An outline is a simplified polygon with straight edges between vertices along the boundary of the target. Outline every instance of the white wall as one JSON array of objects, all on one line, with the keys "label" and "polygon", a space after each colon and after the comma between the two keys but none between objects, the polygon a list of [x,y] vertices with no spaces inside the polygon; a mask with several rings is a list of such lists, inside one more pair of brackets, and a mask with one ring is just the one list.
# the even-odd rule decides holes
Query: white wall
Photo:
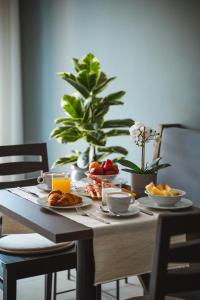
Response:
[{"label": "white wall", "polygon": [[[81,56],[88,52],[93,52],[100,60],[104,69],[108,74],[118,76],[117,80],[110,87],[108,91],[113,91],[123,89],[127,92],[124,106],[115,108],[109,113],[109,117],[130,117],[136,120],[140,120],[156,128],[160,122],[179,122],[194,127],[200,128],[200,36],[200,1],[185,0],[127,0],[123,1],[117,0],[48,0],[35,1],[31,0],[21,0],[23,47],[22,57],[24,64],[24,89],[26,130],[25,135],[26,141],[48,141],[49,155],[50,163],[59,156],[70,152],[70,146],[60,145],[54,140],[49,141],[48,136],[54,126],[53,121],[56,117],[61,116],[62,112],[59,106],[60,97],[72,89],[56,76],[57,71],[72,71],[71,58]],[[129,158],[138,160],[138,154],[134,145],[133,145],[127,137],[115,139],[115,144],[124,144],[130,151]]]}]

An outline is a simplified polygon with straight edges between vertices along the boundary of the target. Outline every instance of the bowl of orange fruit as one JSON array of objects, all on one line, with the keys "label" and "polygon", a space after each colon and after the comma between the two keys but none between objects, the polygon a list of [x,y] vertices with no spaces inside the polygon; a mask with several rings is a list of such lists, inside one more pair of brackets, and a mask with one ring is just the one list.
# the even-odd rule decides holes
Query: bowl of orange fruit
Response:
[{"label": "bowl of orange fruit", "polygon": [[159,206],[171,206],[175,205],[178,201],[180,201],[182,197],[186,194],[185,191],[178,189],[170,187],[168,184],[158,184],[156,187],[155,184],[152,182],[146,186],[146,190],[145,192],[148,196],[149,198],[154,200]]},{"label": "bowl of orange fruit", "polygon": [[94,175],[102,180],[107,179],[110,181],[111,181],[118,175],[119,171],[118,167],[117,166],[112,160],[108,159],[102,162],[95,161],[91,162],[89,166],[89,170],[86,173],[87,176]]}]

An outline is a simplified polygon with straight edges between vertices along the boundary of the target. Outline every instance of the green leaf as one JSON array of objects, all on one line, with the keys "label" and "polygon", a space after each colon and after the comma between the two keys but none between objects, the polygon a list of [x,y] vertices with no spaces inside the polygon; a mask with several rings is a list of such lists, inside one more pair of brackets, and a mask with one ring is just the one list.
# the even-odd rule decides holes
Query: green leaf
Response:
[{"label": "green leaf", "polygon": [[113,158],[112,160],[114,164],[120,162],[118,161],[122,160],[126,158],[121,156],[119,157]]},{"label": "green leaf", "polygon": [[58,142],[63,143],[67,143],[74,142],[83,137],[82,133],[75,127],[58,127],[53,130],[51,134],[51,137],[55,137],[58,141]]},{"label": "green leaf", "polygon": [[164,168],[171,166],[171,165],[167,163],[165,164],[161,164],[155,167],[156,171],[157,171]]},{"label": "green leaf", "polygon": [[131,119],[115,119],[111,120],[108,120],[104,122],[103,127],[104,128],[110,128],[125,127],[131,127],[135,122]]},{"label": "green leaf", "polygon": [[87,70],[89,72],[93,72],[97,74],[101,73],[100,72],[100,63],[98,59],[92,53],[88,53],[82,58],[81,59],[73,58],[73,63],[76,71],[79,72],[81,70]]},{"label": "green leaf", "polygon": [[89,156],[90,148],[89,146],[86,150],[79,155],[77,162],[78,167],[85,169],[87,166],[88,168],[89,162]]},{"label": "green leaf", "polygon": [[81,122],[81,118],[61,118],[63,117],[55,119],[55,123],[58,124],[66,125],[66,126],[68,125],[73,126],[77,123],[80,123]]},{"label": "green leaf", "polygon": [[140,174],[141,173],[143,173],[142,169],[132,162],[128,160],[123,159],[125,160],[120,160],[119,163],[124,166],[127,167],[133,171]]},{"label": "green leaf", "polygon": [[63,157],[60,158],[55,161],[54,162],[52,166],[53,169],[55,166],[59,166],[67,164],[76,162],[78,158],[79,154],[79,151],[74,151],[74,152],[67,156]]},{"label": "green leaf", "polygon": [[112,129],[114,130],[109,130],[111,131],[106,132],[106,134],[108,137],[115,136],[119,136],[130,135],[130,134],[129,130],[124,130],[116,129]]},{"label": "green leaf", "polygon": [[117,146],[112,146],[108,147],[98,147],[97,150],[99,152],[103,152],[107,153],[106,152],[110,154],[115,153],[119,153],[125,155],[129,154],[128,153],[127,149],[123,147]]},{"label": "green leaf", "polygon": [[[82,122],[84,125],[84,128],[93,129],[93,126],[91,126],[92,120],[92,108],[91,110],[92,103],[92,99],[87,99],[85,103],[85,105],[84,109],[85,109],[83,117]],[[86,127],[85,125],[87,125]],[[88,124],[89,126],[88,128]]]},{"label": "green leaf", "polygon": [[105,97],[104,97],[102,102],[105,104],[110,105],[116,105],[123,104],[123,101],[119,101],[119,99],[120,99],[125,95],[125,91],[117,91],[119,92],[112,93]]},{"label": "green leaf", "polygon": [[[131,169],[129,169],[123,168],[122,171],[128,172],[133,174],[134,173],[141,174],[139,173],[138,172]],[[119,161],[118,160],[118,162],[119,162]]]},{"label": "green leaf", "polygon": [[90,53],[89,53],[83,57],[82,60],[85,65],[87,68],[87,69],[96,73],[98,73],[100,70],[100,65],[99,61],[95,56],[94,54]]},{"label": "green leaf", "polygon": [[77,78],[78,82],[79,82],[86,87],[88,91],[92,91],[92,90],[96,85],[97,78],[97,74],[93,72],[89,72],[86,70],[82,70],[78,73]]},{"label": "green leaf", "polygon": [[161,158],[158,158],[156,159],[149,164],[147,166],[145,170],[150,170],[155,168],[158,164]]},{"label": "green leaf", "polygon": [[107,106],[105,106],[99,105],[99,107],[95,109],[94,114],[95,118],[100,118],[104,117],[104,115],[109,111],[109,107]]},{"label": "green leaf", "polygon": [[74,67],[77,73],[78,72],[81,70],[81,65],[80,67],[79,60],[76,58],[74,58],[72,59]]},{"label": "green leaf", "polygon": [[57,74],[59,75],[59,76],[66,81],[77,90],[78,90],[83,97],[88,98],[90,94],[86,87],[79,82],[77,82],[76,77],[72,74],[64,72],[61,72]]},{"label": "green leaf", "polygon": [[98,85],[98,82],[96,88],[92,91],[94,92],[92,93],[97,94],[101,92],[106,88],[109,83],[115,79],[116,79],[116,77],[112,77],[110,78],[105,80],[105,81]]},{"label": "green leaf", "polygon": [[91,144],[99,146],[105,146],[106,142],[107,139],[105,134],[104,132],[99,130],[100,131],[93,131],[87,132],[86,137],[86,141]]},{"label": "green leaf", "polygon": [[61,107],[73,118],[80,118],[83,116],[84,110],[83,112],[83,107],[82,103],[80,99],[73,96],[68,95],[64,95],[61,100]]}]

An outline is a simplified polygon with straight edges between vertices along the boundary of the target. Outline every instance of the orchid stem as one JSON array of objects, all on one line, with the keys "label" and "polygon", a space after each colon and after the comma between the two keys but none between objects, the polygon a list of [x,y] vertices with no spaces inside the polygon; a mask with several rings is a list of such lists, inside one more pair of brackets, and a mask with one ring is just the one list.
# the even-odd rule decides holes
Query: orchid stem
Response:
[{"label": "orchid stem", "polygon": [[145,168],[145,141],[146,143],[145,138],[145,126],[144,129],[142,140],[143,139],[142,145],[141,148],[142,146],[141,161],[141,168],[144,172]]}]

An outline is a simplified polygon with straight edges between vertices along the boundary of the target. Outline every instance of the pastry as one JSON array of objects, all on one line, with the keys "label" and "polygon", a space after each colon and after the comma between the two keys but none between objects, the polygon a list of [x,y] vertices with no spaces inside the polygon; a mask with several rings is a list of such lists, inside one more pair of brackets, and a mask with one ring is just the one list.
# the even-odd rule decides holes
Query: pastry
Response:
[{"label": "pastry", "polygon": [[82,198],[80,196],[70,193],[63,193],[59,190],[55,190],[55,191],[50,192],[48,196],[48,202],[50,206],[71,206],[76,205],[82,202]]}]

